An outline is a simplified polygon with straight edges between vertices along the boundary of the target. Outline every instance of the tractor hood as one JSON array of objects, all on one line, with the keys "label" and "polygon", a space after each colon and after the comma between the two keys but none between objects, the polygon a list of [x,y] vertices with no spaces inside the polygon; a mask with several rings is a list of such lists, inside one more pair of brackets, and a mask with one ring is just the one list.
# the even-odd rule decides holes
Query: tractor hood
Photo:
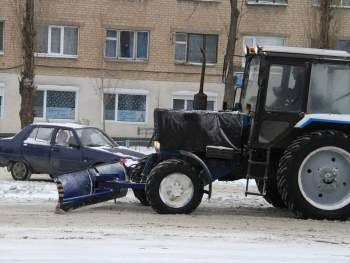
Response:
[{"label": "tractor hood", "polygon": [[142,153],[132,150],[129,149],[125,147],[120,146],[116,147],[102,146],[98,146],[100,147],[91,147],[91,149],[109,153],[112,153],[121,158],[134,160],[138,160],[144,158],[146,155]]}]

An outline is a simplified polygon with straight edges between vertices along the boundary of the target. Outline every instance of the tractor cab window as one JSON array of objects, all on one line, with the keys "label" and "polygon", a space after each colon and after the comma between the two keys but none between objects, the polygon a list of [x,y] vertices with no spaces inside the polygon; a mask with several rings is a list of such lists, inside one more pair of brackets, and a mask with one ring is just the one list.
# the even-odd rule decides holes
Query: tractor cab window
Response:
[{"label": "tractor cab window", "polygon": [[312,68],[310,82],[308,106],[308,113],[320,113],[343,114],[350,114],[350,64],[335,64],[327,63],[317,64],[312,64]]},{"label": "tractor cab window", "polygon": [[302,94],[305,89],[305,66],[286,65],[272,64],[270,68],[267,91],[265,109],[267,111],[290,112],[300,112],[302,109]]},{"label": "tractor cab window", "polygon": [[259,86],[258,82],[260,66],[260,59],[259,57],[255,57],[251,60],[248,71],[245,75],[246,80],[245,83],[244,89],[242,91],[242,102],[243,110],[247,112],[254,111],[255,111],[256,104]]}]

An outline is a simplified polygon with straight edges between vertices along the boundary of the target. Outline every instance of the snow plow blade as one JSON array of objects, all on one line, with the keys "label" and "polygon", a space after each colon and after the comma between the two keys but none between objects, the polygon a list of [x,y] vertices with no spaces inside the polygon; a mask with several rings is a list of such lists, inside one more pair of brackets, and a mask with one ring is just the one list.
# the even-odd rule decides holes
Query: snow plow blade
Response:
[{"label": "snow plow blade", "polygon": [[71,210],[80,207],[107,201],[122,197],[123,197],[127,194],[128,186],[125,182],[127,177],[126,172],[122,164],[118,163],[103,165],[90,168],[84,170],[61,175],[56,178],[55,180],[57,187],[59,198],[57,209],[65,211]]}]

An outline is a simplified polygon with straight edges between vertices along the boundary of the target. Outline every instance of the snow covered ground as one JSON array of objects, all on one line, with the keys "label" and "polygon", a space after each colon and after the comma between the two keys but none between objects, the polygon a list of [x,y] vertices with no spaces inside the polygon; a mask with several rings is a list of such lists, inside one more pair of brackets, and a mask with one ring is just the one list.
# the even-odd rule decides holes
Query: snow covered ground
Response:
[{"label": "snow covered ground", "polygon": [[350,221],[341,222],[306,220],[296,220],[288,211],[275,209],[259,197],[244,197],[244,181],[229,183],[214,183],[212,200],[204,199],[196,211],[190,215],[158,215],[149,207],[141,206],[130,191],[125,198],[118,200],[117,204],[109,202],[83,208],[60,215],[54,213],[57,196],[55,184],[45,175],[34,175],[31,181],[16,183],[5,169],[0,169],[0,262],[117,262],[244,262],[350,262]]}]

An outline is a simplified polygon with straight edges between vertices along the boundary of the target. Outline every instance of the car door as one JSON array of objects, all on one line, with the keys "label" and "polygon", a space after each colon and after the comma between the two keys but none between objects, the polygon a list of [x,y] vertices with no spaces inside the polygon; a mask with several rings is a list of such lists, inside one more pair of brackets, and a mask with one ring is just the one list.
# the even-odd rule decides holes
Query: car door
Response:
[{"label": "car door", "polygon": [[50,163],[51,167],[55,174],[60,174],[73,171],[79,170],[85,167],[82,161],[82,151],[80,147],[76,136],[73,130],[66,128],[59,128],[55,133],[52,147],[51,152]]},{"label": "car door", "polygon": [[48,127],[38,126],[33,129],[29,135],[23,142],[21,146],[22,153],[25,160],[33,170],[34,172],[43,173],[50,173],[50,164],[49,166],[51,146],[52,135],[54,131],[54,127]]}]

